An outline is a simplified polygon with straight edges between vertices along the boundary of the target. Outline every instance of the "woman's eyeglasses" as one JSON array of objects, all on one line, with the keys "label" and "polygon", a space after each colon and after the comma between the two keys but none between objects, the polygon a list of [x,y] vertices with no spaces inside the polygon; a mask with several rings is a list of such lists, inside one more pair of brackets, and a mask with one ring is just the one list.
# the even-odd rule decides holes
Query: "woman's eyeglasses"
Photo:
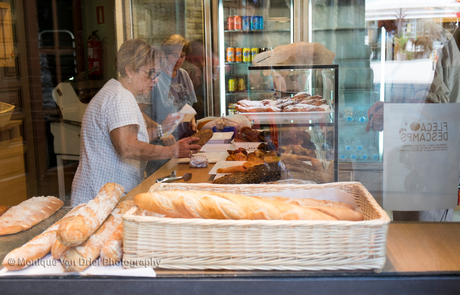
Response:
[{"label": "woman's eyeglasses", "polygon": [[152,80],[153,80],[160,76],[161,72],[157,72],[153,69],[152,69],[149,71],[144,70],[139,68],[139,69],[148,74],[149,78]]}]

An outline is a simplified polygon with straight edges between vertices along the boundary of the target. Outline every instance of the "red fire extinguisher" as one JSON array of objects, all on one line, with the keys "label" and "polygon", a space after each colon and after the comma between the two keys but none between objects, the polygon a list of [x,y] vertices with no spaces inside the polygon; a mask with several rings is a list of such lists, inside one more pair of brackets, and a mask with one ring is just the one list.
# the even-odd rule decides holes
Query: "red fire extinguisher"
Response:
[{"label": "red fire extinguisher", "polygon": [[88,64],[89,78],[91,79],[98,80],[103,79],[103,66],[102,61],[103,63],[102,52],[102,42],[97,34],[97,30],[92,32],[87,41],[88,55]]}]

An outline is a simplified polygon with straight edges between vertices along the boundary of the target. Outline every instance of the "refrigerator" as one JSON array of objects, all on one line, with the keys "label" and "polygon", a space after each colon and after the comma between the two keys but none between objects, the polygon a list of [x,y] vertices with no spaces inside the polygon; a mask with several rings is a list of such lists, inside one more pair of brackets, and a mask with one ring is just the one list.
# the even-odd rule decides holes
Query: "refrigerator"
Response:
[{"label": "refrigerator", "polygon": [[220,115],[230,115],[235,113],[235,105],[238,100],[256,96],[248,80],[248,67],[252,65],[252,60],[254,56],[263,51],[270,50],[277,46],[294,43],[294,0],[288,0],[220,0],[213,7],[212,19],[213,37],[213,51],[218,54],[220,74],[218,79],[214,84],[214,97],[218,97],[216,111]]}]

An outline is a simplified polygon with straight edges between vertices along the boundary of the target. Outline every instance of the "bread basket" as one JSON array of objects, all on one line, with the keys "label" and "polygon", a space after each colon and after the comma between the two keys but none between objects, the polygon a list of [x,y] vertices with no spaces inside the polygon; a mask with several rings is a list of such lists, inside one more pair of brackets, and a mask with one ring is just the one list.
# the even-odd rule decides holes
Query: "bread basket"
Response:
[{"label": "bread basket", "polygon": [[270,185],[257,184],[253,185],[229,185],[172,183],[168,184],[155,184],[150,191],[175,189],[184,190],[201,190],[239,193],[247,195],[257,195],[264,192],[277,192],[301,190],[305,191],[332,187],[352,194],[364,217],[364,221],[331,221],[237,220],[187,219],[124,215],[123,220],[124,251],[123,266],[129,268],[143,265],[142,261],[155,259],[160,262],[158,267],[167,269],[262,270],[338,270],[374,269],[378,271],[383,268],[385,261],[386,245],[389,217],[363,185],[357,182],[344,182],[319,185],[300,185],[296,184]]},{"label": "bread basket", "polygon": [[2,102],[0,102],[0,127],[3,127],[9,124],[13,111],[15,106],[13,105]]}]

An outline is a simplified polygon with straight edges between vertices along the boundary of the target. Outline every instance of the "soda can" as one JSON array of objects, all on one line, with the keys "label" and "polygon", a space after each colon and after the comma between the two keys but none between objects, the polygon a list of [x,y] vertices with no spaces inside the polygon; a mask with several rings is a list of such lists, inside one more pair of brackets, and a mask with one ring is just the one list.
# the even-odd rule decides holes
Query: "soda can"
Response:
[{"label": "soda can", "polygon": [[228,91],[231,92],[235,92],[236,90],[236,83],[237,83],[235,78],[234,77],[230,77],[228,83]]},{"label": "soda can", "polygon": [[243,16],[242,19],[242,30],[245,31],[249,31],[251,26],[251,20],[250,16]]},{"label": "soda can", "polygon": [[259,48],[255,48],[255,47],[251,49],[251,59],[252,61],[259,52]]},{"label": "soda can", "polygon": [[235,62],[242,62],[243,60],[243,49],[241,48],[235,48]]},{"label": "soda can", "polygon": [[242,28],[242,21],[241,16],[235,15],[234,18],[234,30],[241,30]]},{"label": "soda can", "polygon": [[245,80],[244,76],[239,76],[238,79],[238,91],[246,91],[246,87]]},{"label": "soda can", "polygon": [[259,17],[255,15],[251,16],[251,22],[250,26],[251,30],[259,30]]},{"label": "soda can", "polygon": [[234,16],[228,16],[227,21],[227,30],[235,30],[234,21]]},{"label": "soda can", "polygon": [[251,60],[251,52],[250,48],[243,48],[243,62],[250,62]]},{"label": "soda can", "polygon": [[263,16],[258,16],[258,30],[263,30],[264,28],[264,23]]},{"label": "soda can", "polygon": [[233,47],[228,47],[227,50],[227,62],[234,62],[235,60],[235,51]]}]

